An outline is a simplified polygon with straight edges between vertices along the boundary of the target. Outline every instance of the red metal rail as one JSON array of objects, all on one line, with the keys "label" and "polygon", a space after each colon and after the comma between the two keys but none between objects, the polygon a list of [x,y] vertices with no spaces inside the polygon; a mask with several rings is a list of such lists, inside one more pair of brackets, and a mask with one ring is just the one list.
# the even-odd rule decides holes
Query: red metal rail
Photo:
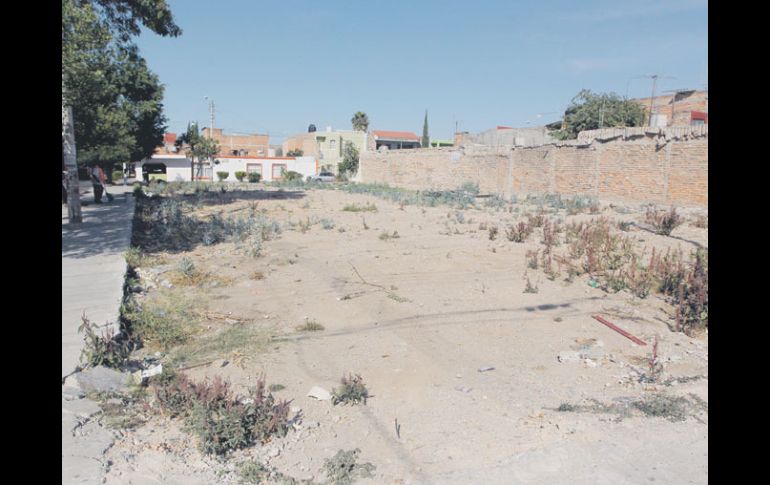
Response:
[{"label": "red metal rail", "polygon": [[598,315],[593,315],[592,317],[605,325],[631,340],[639,345],[643,346],[648,345],[644,341],[634,336]]}]

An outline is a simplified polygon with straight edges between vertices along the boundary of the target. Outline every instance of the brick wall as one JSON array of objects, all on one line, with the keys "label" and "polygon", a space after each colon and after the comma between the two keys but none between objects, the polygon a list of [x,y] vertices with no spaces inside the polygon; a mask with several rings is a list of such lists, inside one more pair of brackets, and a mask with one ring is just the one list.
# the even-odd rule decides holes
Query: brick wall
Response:
[{"label": "brick wall", "polygon": [[674,139],[653,133],[628,139],[618,138],[603,142],[553,144],[530,148],[488,147],[438,148],[362,153],[360,160],[360,180],[365,183],[382,183],[414,190],[452,190],[468,182],[478,184],[482,193],[494,193],[507,198],[538,193],[558,193],[564,195],[591,195],[602,200],[635,203],[651,202],[687,206],[708,206],[708,140],[706,131],[703,136]]},{"label": "brick wall", "polygon": [[[268,156],[269,136],[260,134],[236,135],[224,134],[221,129],[215,128],[212,132],[212,137],[219,143],[220,149],[218,155],[226,156],[230,156],[234,150],[243,150],[247,156]],[[209,137],[209,128],[203,128],[202,133],[202,137]]]}]

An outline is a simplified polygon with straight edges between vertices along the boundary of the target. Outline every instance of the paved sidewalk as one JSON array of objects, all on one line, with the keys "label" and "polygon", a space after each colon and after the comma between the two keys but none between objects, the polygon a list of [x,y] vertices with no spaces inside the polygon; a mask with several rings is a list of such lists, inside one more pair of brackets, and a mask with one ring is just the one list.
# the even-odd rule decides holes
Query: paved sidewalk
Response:
[{"label": "paved sidewalk", "polygon": [[[62,205],[62,377],[72,373],[78,364],[83,341],[77,331],[83,312],[95,324],[117,323],[126,268],[124,254],[130,245],[131,227],[134,210],[134,201],[130,186],[108,186],[108,190],[115,198],[113,202],[94,204],[90,183],[81,183],[81,194],[83,222],[79,224],[68,224],[66,206]],[[104,466],[101,460],[104,451],[112,445],[113,439],[112,433],[90,420],[100,412],[96,403],[82,397],[74,378],[70,376],[62,386],[62,484],[100,484]]]}]

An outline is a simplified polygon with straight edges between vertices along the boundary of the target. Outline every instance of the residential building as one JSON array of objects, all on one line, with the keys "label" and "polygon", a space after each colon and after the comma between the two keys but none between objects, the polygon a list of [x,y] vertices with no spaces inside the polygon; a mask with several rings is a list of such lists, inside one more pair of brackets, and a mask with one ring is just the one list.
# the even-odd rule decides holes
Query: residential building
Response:
[{"label": "residential building", "polygon": [[388,149],[409,149],[420,148],[422,139],[412,132],[399,131],[374,130],[370,132],[371,140],[368,145],[371,150],[378,150],[385,146]]},{"label": "residential building", "polygon": [[[703,124],[708,124],[708,92],[695,90],[677,90],[673,93],[656,96],[652,100],[653,126],[683,126]],[[645,98],[633,99],[644,108],[645,112],[649,114],[651,103],[651,98]]]},{"label": "residential building", "polygon": [[515,128],[504,126],[495,126],[497,127],[475,134],[471,134],[467,132],[456,133],[454,142],[455,146],[471,144],[490,146],[517,146],[521,147],[538,146],[554,142],[555,140],[549,133],[548,128],[544,126],[520,128]]},{"label": "residential building", "polygon": [[344,154],[344,145],[351,142],[360,153],[366,150],[367,133],[359,131],[332,130],[330,126],[324,132],[317,131],[299,134],[288,138],[283,142],[282,151],[284,155],[301,149],[303,156],[309,156],[316,157],[320,166],[325,169],[336,173],[338,163],[342,162]]},{"label": "residential building", "polygon": [[[213,167],[205,161],[202,175],[196,175],[196,180],[213,181],[218,180],[216,172],[227,172],[228,176],[225,181],[237,181],[235,173],[240,170],[247,173],[260,173],[262,181],[272,181],[281,179],[283,171],[294,171],[300,173],[304,178],[320,173],[316,157],[267,157],[229,156],[225,155],[215,157]],[[177,181],[191,181],[191,161],[183,154],[174,154],[156,153],[151,157],[136,163],[137,174],[149,171],[151,179],[164,180],[168,182]],[[196,160],[196,173],[198,164]]]},{"label": "residential building", "polygon": [[269,135],[261,134],[224,134],[222,130],[215,128],[211,130],[207,127],[202,129],[202,136],[206,138],[210,136],[219,142],[220,150],[218,155],[225,156],[258,156],[265,157],[269,156]]},{"label": "residential building", "polygon": [[450,147],[454,145],[454,144],[453,140],[443,139],[431,139],[430,142],[430,146],[433,147]]},{"label": "residential building", "polygon": [[260,173],[262,181],[272,181],[281,180],[283,171],[292,171],[300,173],[304,178],[319,174],[319,165],[316,157],[311,156],[291,157],[263,157],[217,156],[214,162],[213,176],[217,177],[216,172],[225,172],[229,174],[225,181],[237,181],[235,174],[238,170],[248,173]]}]

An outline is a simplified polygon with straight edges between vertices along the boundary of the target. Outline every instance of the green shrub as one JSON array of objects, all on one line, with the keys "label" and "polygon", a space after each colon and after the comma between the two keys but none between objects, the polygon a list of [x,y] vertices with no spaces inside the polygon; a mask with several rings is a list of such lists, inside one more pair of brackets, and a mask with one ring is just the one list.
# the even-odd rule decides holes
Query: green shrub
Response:
[{"label": "green shrub", "polygon": [[215,376],[212,382],[193,383],[186,375],[182,374],[169,381],[159,383],[154,386],[157,400],[161,407],[175,416],[184,416],[186,423],[186,429],[198,437],[200,450],[208,454],[225,455],[232,451],[250,446],[258,442],[265,442],[274,435],[285,436],[289,428],[289,403],[285,401],[277,402],[270,392],[265,392],[265,382],[263,378],[258,378],[256,388],[251,392],[248,399],[237,399],[232,393],[229,382],[222,380],[219,376]]},{"label": "green shrub", "polygon": [[675,207],[671,207],[670,211],[660,211],[654,206],[649,206],[645,215],[645,221],[652,226],[657,234],[668,236],[673,230],[684,222],[684,220],[676,211]]},{"label": "green shrub", "polygon": [[341,387],[333,390],[332,404],[336,405],[341,403],[346,404],[357,404],[361,402],[365,404],[369,395],[367,390],[360,375],[349,374],[346,378],[344,375],[341,379]]},{"label": "green shrub", "polygon": [[239,182],[243,182],[243,181],[247,174],[245,171],[236,171],[235,174],[235,176]]},{"label": "green shrub", "polygon": [[370,463],[358,464],[357,459],[360,449],[356,449],[347,451],[339,450],[334,457],[325,460],[324,467],[330,485],[351,485],[359,478],[372,478],[372,473],[376,467]]},{"label": "green shrub", "polygon": [[376,205],[368,203],[364,206],[359,206],[355,203],[344,206],[342,210],[350,212],[378,212]]},{"label": "green shrub", "polygon": [[216,172],[218,178],[220,182],[223,181],[229,177],[229,172],[225,172],[224,171],[220,172]]},{"label": "green shrub", "polygon": [[248,179],[250,183],[259,183],[261,179],[261,174],[259,173],[253,172],[248,174]]},{"label": "green shrub", "polygon": [[97,335],[93,325],[84,314],[82,317],[82,323],[78,329],[78,333],[84,333],[85,344],[80,357],[81,363],[87,366],[94,367],[102,365],[108,367],[116,368],[121,366],[126,363],[130,352],[129,344],[120,336],[109,331],[105,332],[101,335]]},{"label": "green shrub", "polygon": [[162,289],[143,301],[141,307],[132,299],[127,300],[120,309],[131,339],[139,342],[151,349],[166,351],[175,346],[186,342],[196,329],[196,306],[192,297],[186,297],[179,291]]},{"label": "green shrub", "polygon": [[284,170],[282,173],[282,177],[284,181],[290,182],[297,181],[302,181],[303,179],[303,175],[295,171],[288,171]]}]

